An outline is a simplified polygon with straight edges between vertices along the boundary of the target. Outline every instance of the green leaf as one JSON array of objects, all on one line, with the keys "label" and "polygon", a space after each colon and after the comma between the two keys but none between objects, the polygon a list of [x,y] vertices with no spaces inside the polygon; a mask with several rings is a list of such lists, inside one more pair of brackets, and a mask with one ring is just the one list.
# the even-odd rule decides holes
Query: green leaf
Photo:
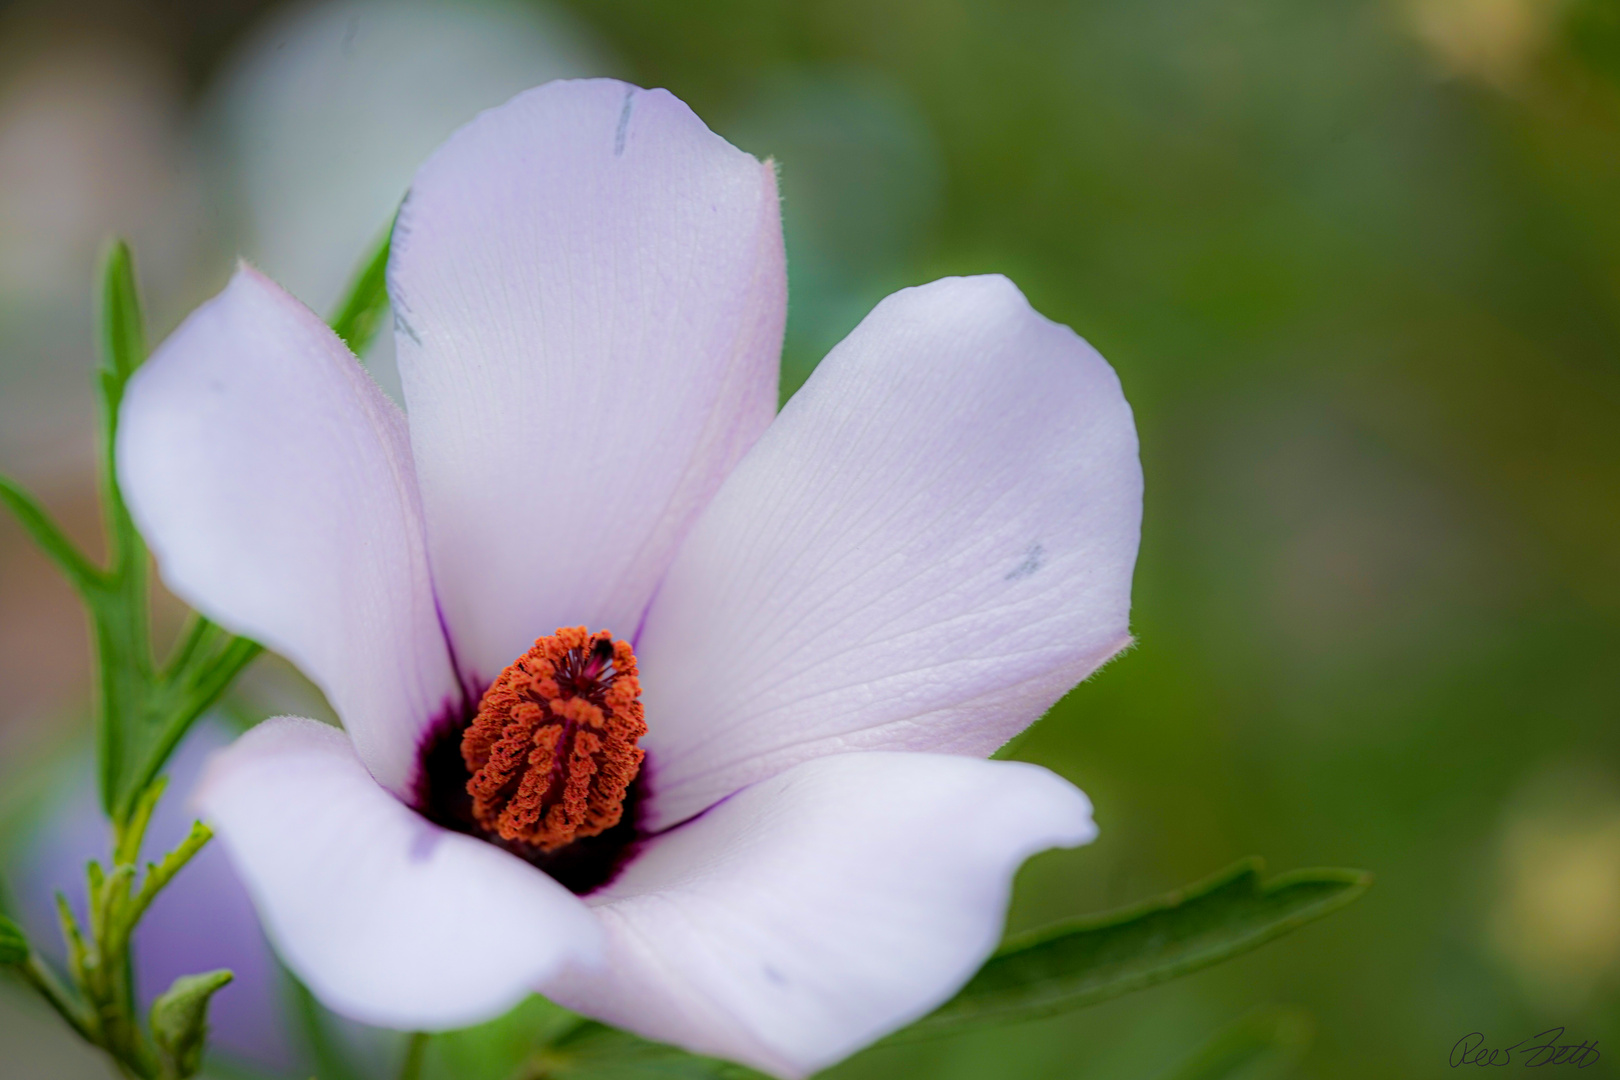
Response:
[{"label": "green leaf", "polygon": [[25,963],[32,953],[26,937],[20,928],[12,919],[0,914],[0,965],[15,966]]},{"label": "green leaf", "polygon": [[132,930],[156,896],[213,836],[211,829],[200,821],[194,821],[187,837],[158,864],[147,863],[146,873],[139,891],[130,902],[118,931],[126,934]]},{"label": "green leaf", "polygon": [[137,752],[131,753],[131,791],[139,792],[153,784],[172,752],[196,720],[223,696],[237,675],[263,651],[261,646],[249,639],[233,635],[204,618],[195,616],[188,631],[183,635],[151,693],[150,717],[154,718],[143,726]]},{"label": "green leaf", "polygon": [[1370,887],[1371,875],[1346,868],[1301,870],[1261,882],[1262,861],[1252,857],[1186,888],[1120,911],[1079,918],[1009,940],[953,1000],[892,1038],[900,1039],[949,1033],[968,1025],[1034,1018],[1093,1004],[1199,970],[1240,954],[1354,902]]},{"label": "green leaf", "polygon": [[121,561],[137,554],[144,560],[144,547],[134,548],[125,543],[135,532],[125,510],[113,465],[119,410],[127,383],[147,357],[143,310],[139,300],[132,254],[126,241],[114,240],[103,262],[100,297],[101,370],[99,374],[103,409],[103,493],[113,555],[112,574],[119,574]]},{"label": "green leaf", "polygon": [[75,985],[82,986],[86,981],[86,968],[90,952],[81,930],[65,895],[58,890],[54,895],[59,928],[68,952],[67,958],[70,971]]},{"label": "green leaf", "polygon": [[199,1067],[207,1033],[207,1010],[212,995],[232,980],[233,974],[226,969],[197,975],[181,976],[154,1002],[151,1012],[151,1027],[154,1038],[173,1075],[184,1078],[194,1075]]},{"label": "green leaf", "polygon": [[101,298],[102,357],[105,368],[116,379],[120,390],[147,356],[143,317],[137,291],[132,254],[127,243],[119,238],[111,244],[103,266]]},{"label": "green leaf", "polygon": [[1292,1073],[1302,1060],[1314,1037],[1314,1024],[1308,1012],[1300,1008],[1269,1006],[1253,1011],[1220,1032],[1191,1058],[1164,1076],[1161,1080],[1281,1080]]},{"label": "green leaf", "polygon": [[386,270],[392,235],[392,222],[389,230],[351,282],[347,294],[330,323],[332,329],[356,355],[363,354],[375,336],[389,302],[386,289]]},{"label": "green leaf", "polygon": [[80,551],[43,508],[27,491],[5,476],[0,476],[0,500],[12,513],[38,547],[53,560],[75,588],[83,595],[90,597],[105,586],[103,575]]},{"label": "green leaf", "polygon": [[10,968],[38,993],[86,1041],[95,1042],[94,1019],[82,1005],[74,992],[69,990],[32,950],[21,928],[6,916],[0,914],[0,964]]},{"label": "green leaf", "polygon": [[147,357],[144,324],[136,283],[133,260],[127,243],[115,240],[104,259],[99,289],[101,364],[98,374],[101,402],[100,476],[102,505],[109,557],[102,590],[88,596],[94,624],[99,680],[98,747],[103,808],[117,824],[127,820],[140,785],[134,784],[130,769],[144,733],[152,668],[149,642],[147,552],[131,518],[117,481],[115,457],[120,407],[127,382]]}]

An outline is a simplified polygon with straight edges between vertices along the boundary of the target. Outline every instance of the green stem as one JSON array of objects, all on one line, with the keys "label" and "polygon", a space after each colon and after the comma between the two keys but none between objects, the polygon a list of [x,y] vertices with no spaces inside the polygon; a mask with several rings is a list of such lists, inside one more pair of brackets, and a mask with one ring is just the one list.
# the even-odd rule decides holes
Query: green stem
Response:
[{"label": "green stem", "polygon": [[17,968],[23,979],[42,996],[82,1038],[91,1043],[97,1043],[92,1023],[86,1016],[81,1006],[36,954],[31,954],[25,962]]},{"label": "green stem", "polygon": [[[144,728],[151,674],[150,654],[147,646],[145,597],[131,588],[133,575],[120,574],[112,597],[94,611],[96,652],[100,670],[98,712],[102,807],[117,829],[127,824],[140,791],[131,790],[125,779],[129,771],[129,759],[136,750],[130,739]],[[145,586],[143,567],[138,585],[143,595]]]},{"label": "green stem", "polygon": [[133,865],[137,862],[144,837],[157,803],[167,787],[167,777],[160,777],[145,787],[135,804],[132,816],[124,827],[115,829],[115,840],[113,860],[115,865]]},{"label": "green stem", "polygon": [[410,1034],[405,1056],[399,1075],[399,1080],[420,1080],[422,1072],[426,1049],[431,1034],[419,1031]]}]

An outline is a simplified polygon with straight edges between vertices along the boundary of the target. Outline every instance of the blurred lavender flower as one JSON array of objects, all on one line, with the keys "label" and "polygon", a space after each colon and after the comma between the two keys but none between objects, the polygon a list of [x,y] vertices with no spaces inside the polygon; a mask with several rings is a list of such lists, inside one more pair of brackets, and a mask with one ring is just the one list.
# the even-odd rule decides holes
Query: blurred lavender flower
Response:
[{"label": "blurred lavender flower", "polygon": [[[206,846],[159,896],[135,932],[137,995],[142,1010],[178,976],[221,968],[232,969],[236,979],[216,995],[210,1014],[213,1046],[248,1063],[271,1069],[289,1068],[296,1058],[284,1008],[285,980],[265,940],[252,905],[220,844]],[[78,758],[65,767],[69,774],[39,828],[22,847],[12,876],[21,920],[42,951],[62,959],[53,894],[65,892],[82,919],[85,901],[85,866],[91,858],[107,863],[110,832],[97,803],[92,761]],[[186,804],[208,755],[229,743],[232,735],[222,725],[205,719],[192,730],[169,764],[170,785],[154,815],[141,856],[154,861],[184,838],[196,816]]]}]

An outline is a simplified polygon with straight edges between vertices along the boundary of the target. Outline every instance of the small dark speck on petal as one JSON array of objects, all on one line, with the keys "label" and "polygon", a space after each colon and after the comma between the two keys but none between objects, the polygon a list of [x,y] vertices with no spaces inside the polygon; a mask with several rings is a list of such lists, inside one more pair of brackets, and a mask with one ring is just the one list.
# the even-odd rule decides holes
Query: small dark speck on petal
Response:
[{"label": "small dark speck on petal", "polygon": [[1019,580],[1032,576],[1044,565],[1044,548],[1040,543],[1030,545],[1021,562],[1005,575],[1004,580],[1011,581]]},{"label": "small dark speck on petal", "polygon": [[423,343],[418,333],[401,312],[396,309],[394,319],[395,331],[403,333],[419,346]]},{"label": "small dark speck on petal", "polygon": [[619,118],[615,135],[614,156],[621,156],[625,148],[629,121],[631,116],[635,91],[634,87],[627,87]]},{"label": "small dark speck on petal", "polygon": [[787,985],[788,979],[783,974],[770,965],[765,965],[763,968],[764,973],[771,982],[777,985]]}]

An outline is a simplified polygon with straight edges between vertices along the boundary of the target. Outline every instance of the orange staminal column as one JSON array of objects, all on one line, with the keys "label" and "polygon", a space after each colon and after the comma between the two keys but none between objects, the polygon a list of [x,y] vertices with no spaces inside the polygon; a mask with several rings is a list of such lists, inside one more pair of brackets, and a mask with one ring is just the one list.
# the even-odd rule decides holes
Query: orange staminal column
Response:
[{"label": "orange staminal column", "polygon": [[563,628],[536,641],[533,647],[506,668],[484,694],[476,716],[462,737],[461,754],[472,777],[467,784],[475,820],[488,833],[550,853],[577,839],[600,834],[620,821],[628,788],[639,771],[645,753],[635,744],[646,731],[635,658],[629,644],[602,630],[592,635],[585,627]]}]

